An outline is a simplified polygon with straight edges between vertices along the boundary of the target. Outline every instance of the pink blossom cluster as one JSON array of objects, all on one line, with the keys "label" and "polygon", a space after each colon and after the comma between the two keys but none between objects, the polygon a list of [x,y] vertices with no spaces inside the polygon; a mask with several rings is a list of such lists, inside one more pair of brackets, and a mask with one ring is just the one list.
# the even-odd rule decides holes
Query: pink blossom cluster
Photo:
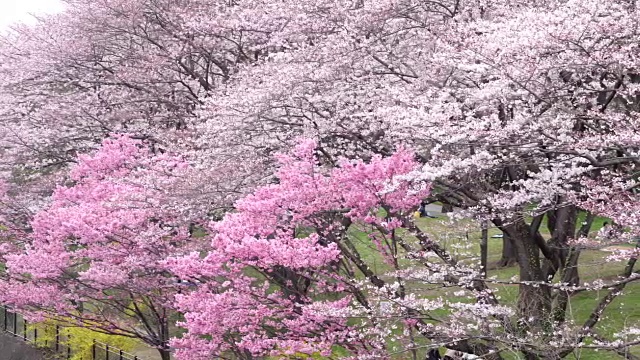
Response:
[{"label": "pink blossom cluster", "polygon": [[[347,334],[352,331],[345,321],[349,316],[337,316],[342,309],[347,309],[353,299],[344,290],[350,280],[330,273],[341,260],[341,241],[335,234],[344,232],[343,217],[355,222],[382,223],[385,219],[376,215],[382,208],[409,214],[429,192],[429,185],[401,178],[415,170],[418,166],[411,151],[401,150],[388,157],[375,157],[370,162],[341,160],[336,168],[328,169],[317,164],[316,147],[314,141],[302,140],[291,153],[278,155],[277,183],[261,187],[237,203],[235,212],[229,214],[221,221],[212,225],[212,250],[203,258],[196,255],[167,260],[173,271],[186,279],[200,279],[203,283],[191,294],[178,296],[178,308],[186,314],[183,326],[190,331],[182,338],[174,341],[178,356],[191,359],[209,358],[230,350],[248,351],[254,356],[294,354],[330,354],[334,345],[348,345]],[[297,279],[309,282],[303,287],[285,283],[280,290],[257,275],[261,273],[268,278],[284,270],[298,274]],[[333,292],[338,300],[317,300]],[[236,334],[233,343],[227,338],[229,333]],[[389,184],[393,184],[393,190],[388,190]],[[213,322],[211,314],[217,314]]]}]

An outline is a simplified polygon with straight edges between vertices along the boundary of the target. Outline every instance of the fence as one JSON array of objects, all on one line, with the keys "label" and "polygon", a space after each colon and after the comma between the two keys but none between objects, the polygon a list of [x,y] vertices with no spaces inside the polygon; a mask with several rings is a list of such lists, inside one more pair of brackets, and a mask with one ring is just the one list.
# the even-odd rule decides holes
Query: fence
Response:
[{"label": "fence", "polygon": [[[38,327],[29,328],[26,320],[21,314],[12,312],[5,306],[0,306],[0,325],[3,331],[23,340],[29,342],[36,344],[38,341]],[[45,340],[38,344],[52,351],[58,359],[71,359],[72,355],[72,349],[68,345],[71,335],[64,332],[64,328],[59,325],[52,326],[52,330],[55,334],[52,341]],[[98,341],[94,339],[92,345],[90,359],[85,360],[144,360],[136,356],[120,349]]]},{"label": "fence", "polygon": [[104,343],[94,340],[92,347],[92,360],[142,360],[136,356],[128,353],[120,349],[116,348]]}]

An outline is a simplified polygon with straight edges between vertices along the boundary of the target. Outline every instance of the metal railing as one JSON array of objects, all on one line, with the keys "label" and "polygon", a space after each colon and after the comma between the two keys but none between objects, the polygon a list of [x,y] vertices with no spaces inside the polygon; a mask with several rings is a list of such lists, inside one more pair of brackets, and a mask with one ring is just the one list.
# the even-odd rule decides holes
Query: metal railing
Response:
[{"label": "metal railing", "polygon": [[92,351],[92,360],[141,360],[136,356],[132,354],[126,352],[122,350],[96,340],[93,340]]},{"label": "metal railing", "polygon": [[[29,328],[27,321],[21,314],[10,311],[6,306],[0,306],[0,326],[3,331],[23,340],[37,345],[41,347],[43,345],[54,353],[58,359],[71,359],[72,353],[72,348],[68,345],[71,335],[65,332],[63,327],[59,325],[51,325],[55,335],[51,342],[47,339],[42,342],[38,343],[38,327],[33,327]],[[93,339],[91,354],[91,358],[86,360],[144,360],[137,356],[126,352],[121,349]]]}]

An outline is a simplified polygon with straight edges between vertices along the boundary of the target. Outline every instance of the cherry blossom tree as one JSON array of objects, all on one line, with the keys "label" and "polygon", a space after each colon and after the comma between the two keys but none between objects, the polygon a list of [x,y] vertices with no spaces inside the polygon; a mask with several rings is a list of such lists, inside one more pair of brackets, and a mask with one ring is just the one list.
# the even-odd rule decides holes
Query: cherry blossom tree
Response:
[{"label": "cherry blossom tree", "polygon": [[[374,284],[374,291],[401,301],[404,291],[390,285],[371,269],[347,233],[353,221],[361,221],[377,233],[375,242],[386,255],[386,259],[397,267],[402,243],[395,233],[403,221],[410,221],[412,211],[430,189],[424,182],[408,182],[402,178],[418,168],[412,153],[402,150],[387,158],[376,157],[369,163],[342,160],[337,168],[329,169],[318,166],[313,141],[302,141],[291,154],[278,155],[278,184],[264,186],[236,204],[237,212],[229,214],[220,222],[213,225],[212,251],[203,259],[197,254],[168,261],[174,272],[186,280],[197,280],[201,283],[195,291],[178,297],[179,308],[186,313],[184,325],[190,331],[182,338],[174,341],[179,359],[206,359],[232,352],[244,359],[262,356],[311,356],[315,354],[330,355],[340,346],[363,358],[378,356],[385,348],[384,334],[373,331],[370,336],[362,336],[370,326],[382,328],[383,324],[371,322],[366,314],[380,311],[359,285],[355,276],[356,271]],[[348,324],[346,315],[360,310],[363,316],[361,325]],[[376,213],[382,208],[387,213],[383,217]]]},{"label": "cherry blossom tree", "polygon": [[[186,163],[178,157],[165,154],[153,154],[147,143],[121,136],[104,141],[98,152],[80,156],[70,175],[72,183],[56,188],[50,205],[31,218],[30,229],[5,238],[14,247],[5,247],[2,256],[7,268],[1,283],[1,301],[36,319],[44,317],[59,321],[70,326],[86,326],[95,331],[137,338],[158,349],[164,359],[169,359],[168,344],[174,296],[182,287],[161,263],[168,257],[206,248],[202,242],[190,236],[189,224],[173,205],[171,192],[187,169]],[[21,237],[21,245],[14,242],[17,237]]]},{"label": "cherry blossom tree", "polygon": [[[265,177],[263,164],[249,152],[233,148],[202,147],[192,123],[195,110],[214,88],[225,82],[238,64],[254,61],[257,54],[252,48],[266,41],[262,32],[252,26],[238,32],[214,21],[213,14],[222,18],[234,11],[227,1],[208,0],[176,1],[137,0],[131,1],[100,1],[68,0],[64,11],[41,19],[35,26],[18,26],[0,40],[0,120],[3,124],[2,137],[3,158],[0,170],[14,182],[20,182],[25,198],[29,188],[35,193],[27,202],[37,202],[63,178],[77,155],[96,149],[103,139],[114,133],[122,133],[153,141],[158,148],[181,153],[195,165],[208,168],[216,167],[219,171],[203,173],[201,181],[185,182],[185,190],[191,184],[191,200],[202,199],[204,212],[224,208],[233,202],[242,190]],[[213,176],[225,172],[225,178]],[[240,24],[240,19],[227,21]]]}]

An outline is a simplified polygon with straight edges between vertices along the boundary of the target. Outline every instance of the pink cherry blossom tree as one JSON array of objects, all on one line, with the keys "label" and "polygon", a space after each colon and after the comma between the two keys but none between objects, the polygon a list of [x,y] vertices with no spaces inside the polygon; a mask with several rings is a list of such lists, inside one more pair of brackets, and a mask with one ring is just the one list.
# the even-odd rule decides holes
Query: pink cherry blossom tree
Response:
[{"label": "pink cherry blossom tree", "polygon": [[[278,155],[277,183],[262,187],[236,204],[237,210],[212,226],[212,249],[204,259],[198,254],[167,260],[173,271],[185,280],[198,281],[200,285],[190,293],[178,296],[178,308],[184,312],[187,335],[173,342],[179,359],[207,359],[233,353],[241,358],[330,355],[343,354],[350,358],[386,358],[397,351],[417,356],[427,338],[430,343],[438,343],[496,358],[496,349],[473,340],[460,340],[461,332],[451,332],[452,322],[459,326],[472,323],[487,329],[500,323],[511,310],[497,305],[491,292],[483,283],[472,281],[480,275],[477,269],[459,264],[413,222],[413,213],[419,203],[430,191],[430,184],[414,178],[419,167],[412,152],[400,150],[388,157],[375,156],[370,162],[339,160],[335,169],[318,165],[317,148],[313,141],[302,141],[291,153]],[[458,299],[421,299],[416,284],[438,287],[447,284],[460,287],[479,300],[477,305],[465,304]],[[460,309],[447,322],[430,316],[431,310],[442,309]],[[384,270],[376,269],[375,260],[379,254],[386,265]],[[353,231],[361,232],[366,238],[358,240]],[[368,247],[374,250],[377,256],[366,255]],[[407,261],[413,265],[409,269],[402,264]]]},{"label": "pink cherry blossom tree", "polygon": [[30,230],[13,235],[23,237],[20,244],[16,244],[13,236],[4,237],[13,247],[5,247],[2,256],[7,268],[0,285],[2,289],[1,301],[35,318],[52,318],[71,326],[87,326],[96,331],[137,338],[158,349],[164,359],[169,359],[169,328],[172,320],[174,296],[182,287],[163,265],[163,260],[170,256],[185,254],[195,249],[204,249],[203,243],[190,236],[189,224],[172,203],[172,190],[180,186],[179,179],[188,170],[185,162],[179,157],[166,154],[154,154],[145,142],[121,136],[105,140],[99,150],[93,154],[80,156],[70,175],[71,183],[56,188],[50,205],[37,213],[30,221]]}]

